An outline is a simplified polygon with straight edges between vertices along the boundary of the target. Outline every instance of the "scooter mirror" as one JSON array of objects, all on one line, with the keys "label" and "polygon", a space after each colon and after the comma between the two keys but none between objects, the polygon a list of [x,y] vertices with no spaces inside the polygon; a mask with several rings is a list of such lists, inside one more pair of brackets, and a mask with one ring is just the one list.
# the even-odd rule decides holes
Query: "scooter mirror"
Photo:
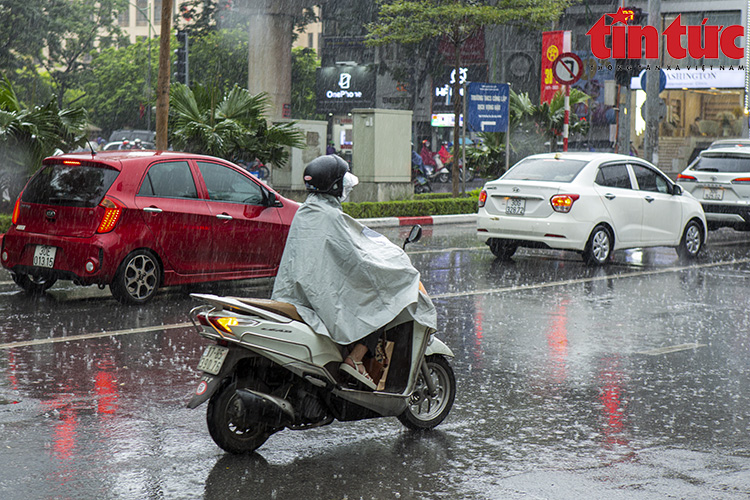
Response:
[{"label": "scooter mirror", "polygon": [[422,226],[417,224],[413,226],[408,236],[404,242],[403,247],[404,249],[408,243],[412,243],[417,241],[421,238],[422,232]]}]

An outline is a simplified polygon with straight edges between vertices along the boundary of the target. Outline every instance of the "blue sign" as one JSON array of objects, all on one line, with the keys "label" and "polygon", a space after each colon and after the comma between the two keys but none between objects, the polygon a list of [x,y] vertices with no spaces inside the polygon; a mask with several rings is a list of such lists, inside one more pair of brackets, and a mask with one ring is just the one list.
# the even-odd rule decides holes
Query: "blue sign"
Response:
[{"label": "blue sign", "polygon": [[[667,77],[665,72],[663,69],[659,69],[659,93],[665,90],[667,82]],[[645,92],[647,92],[647,76],[650,70],[644,70],[641,77],[641,89]]]},{"label": "blue sign", "polygon": [[467,118],[467,124],[470,130],[482,132],[505,132],[508,128],[509,94],[509,84],[504,84],[473,82],[468,85]]}]

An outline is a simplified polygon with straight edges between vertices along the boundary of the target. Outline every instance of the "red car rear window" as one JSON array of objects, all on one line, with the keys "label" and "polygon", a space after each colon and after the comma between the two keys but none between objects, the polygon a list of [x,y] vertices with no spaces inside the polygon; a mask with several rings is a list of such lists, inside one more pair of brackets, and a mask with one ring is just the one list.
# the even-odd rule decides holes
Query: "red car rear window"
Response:
[{"label": "red car rear window", "polygon": [[118,171],[102,166],[47,164],[33,177],[23,192],[22,201],[30,203],[47,204],[80,207],[93,207],[98,205],[118,175]]}]

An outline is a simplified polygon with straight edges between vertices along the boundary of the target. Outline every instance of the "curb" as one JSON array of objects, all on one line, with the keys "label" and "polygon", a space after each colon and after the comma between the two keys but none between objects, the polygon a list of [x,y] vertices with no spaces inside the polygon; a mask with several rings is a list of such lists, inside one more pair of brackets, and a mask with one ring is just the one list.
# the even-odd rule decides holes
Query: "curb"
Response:
[{"label": "curb", "polygon": [[399,217],[370,218],[368,219],[356,219],[366,227],[374,228],[409,226],[417,224],[424,225],[452,224],[459,223],[475,223],[477,214],[472,214],[441,215],[431,216]]}]

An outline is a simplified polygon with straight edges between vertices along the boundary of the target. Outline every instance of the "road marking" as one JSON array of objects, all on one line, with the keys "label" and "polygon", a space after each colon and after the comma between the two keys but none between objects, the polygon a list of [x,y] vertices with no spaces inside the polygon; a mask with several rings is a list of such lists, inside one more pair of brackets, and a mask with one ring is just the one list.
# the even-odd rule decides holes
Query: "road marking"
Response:
[{"label": "road marking", "polygon": [[[750,258],[678,267],[672,267],[647,271],[641,271],[604,276],[566,280],[545,283],[463,292],[448,293],[431,295],[433,299],[464,297],[521,291],[557,287],[615,279],[621,279],[671,273],[694,269],[704,269],[730,265],[750,263]],[[0,344],[0,350],[5,350],[15,348],[84,340],[164,330],[178,329],[192,326],[192,322],[162,325],[115,331],[106,331],[94,333],[7,343]],[[696,348],[691,346],[683,349]],[[451,249],[442,249],[446,251]]]},{"label": "road marking", "polygon": [[683,344],[652,349],[651,350],[636,352],[635,354],[647,355],[654,356],[688,350],[692,350],[707,346],[706,344],[694,343],[687,343]]},{"label": "road marking", "polygon": [[175,324],[162,325],[114,331],[106,331],[94,333],[42,339],[5,343],[0,345],[0,349],[9,349],[23,347],[43,345],[66,342],[94,339],[98,338],[109,337],[163,330],[169,330],[194,326],[189,322]]},{"label": "road marking", "polygon": [[432,299],[438,299],[464,297],[521,291],[548,288],[601,281],[657,275],[696,269],[702,269],[718,267],[730,265],[750,263],[750,258],[726,261],[678,267],[671,267],[646,271],[641,271],[611,275],[566,280],[501,288],[488,289],[464,292],[457,292],[430,295]]}]

